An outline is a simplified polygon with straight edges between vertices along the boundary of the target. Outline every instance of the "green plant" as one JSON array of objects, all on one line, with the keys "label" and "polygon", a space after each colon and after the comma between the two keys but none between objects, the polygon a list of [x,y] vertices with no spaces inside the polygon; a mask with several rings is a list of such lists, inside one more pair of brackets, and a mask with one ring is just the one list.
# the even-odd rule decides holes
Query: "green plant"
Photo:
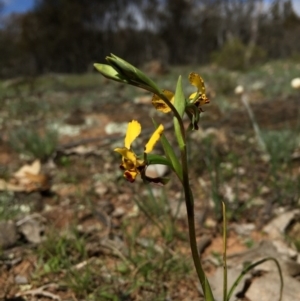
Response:
[{"label": "green plant", "polygon": [[[238,38],[234,38],[227,41],[219,51],[213,53],[211,58],[213,62],[214,62],[220,66],[232,70],[243,70],[248,67],[245,58],[245,54],[247,50],[247,46],[244,44]],[[251,65],[262,61],[266,57],[266,53],[261,47],[255,46],[253,50],[253,53],[250,61]]]},{"label": "green plant", "polygon": [[223,70],[219,70],[212,78],[212,85],[214,86],[214,90],[218,92],[216,93],[220,93],[226,95],[232,94],[236,85],[236,81],[232,74],[229,74]]},{"label": "green plant", "polygon": [[[134,221],[125,219],[122,226],[124,237],[128,247],[128,251],[124,258],[116,266],[116,270],[126,279],[130,276],[131,282],[128,291],[137,293],[147,288],[153,292],[153,299],[158,300],[165,300],[167,296],[167,292],[164,288],[164,282],[172,280],[178,281],[183,275],[188,276],[191,270],[191,265],[188,258],[183,258],[179,256],[168,247],[173,244],[166,236],[165,241],[168,244],[161,243],[160,232],[158,231],[153,231],[153,225],[157,226],[156,222],[151,219],[149,225],[142,220],[136,220]],[[146,231],[147,234],[141,234]]]},{"label": "green plant", "polygon": [[64,269],[68,269],[79,260],[83,260],[86,259],[85,241],[83,237],[80,237],[79,233],[75,230],[72,231],[72,236],[68,237],[65,235],[58,235],[57,230],[53,230],[47,234],[47,239],[38,247],[37,251],[39,255],[40,261],[39,265],[42,269],[42,273],[58,272]]},{"label": "green plant", "polygon": [[24,128],[20,128],[10,132],[9,138],[9,142],[12,148],[16,151],[30,156],[33,158],[37,158],[43,161],[45,161],[52,155],[55,150],[57,146],[58,140],[58,135],[56,131],[50,130],[46,130],[44,134],[41,134],[37,131],[32,129]]},{"label": "green plant", "polygon": [[281,162],[286,163],[291,160],[291,156],[296,146],[297,142],[297,138],[298,136],[297,132],[290,130],[264,130],[262,133],[262,137],[266,145],[266,149],[270,156],[271,163],[277,166]]},{"label": "green plant", "polygon": [[13,193],[8,191],[5,191],[0,193],[0,221],[3,220],[7,220],[11,219],[15,217],[19,214],[21,213],[20,204],[17,203],[15,197]]},{"label": "green plant", "polygon": [[80,269],[73,268],[69,268],[66,273],[65,280],[66,284],[70,287],[77,297],[86,299],[89,295],[90,294],[94,292],[96,288],[93,284],[94,283],[94,279],[96,276],[96,272],[88,263],[86,266]]},{"label": "green plant", "polygon": [[[209,282],[205,273],[199,257],[196,238],[194,208],[194,199],[192,190],[190,185],[187,146],[187,131],[190,130],[197,130],[202,106],[210,101],[206,98],[204,82],[202,78],[196,73],[189,74],[189,82],[198,89],[186,99],[183,92],[181,76],[179,77],[176,88],[175,93],[167,90],[162,90],[150,79],[145,74],[135,67],[117,56],[112,55],[106,58],[108,65],[102,64],[95,64],[96,69],[103,75],[108,78],[115,81],[139,87],[153,93],[152,102],[153,106],[159,111],[163,113],[172,113],[173,117],[174,132],[177,142],[176,147],[178,147],[180,154],[180,160],[176,154],[174,148],[164,134],[164,126],[153,121],[155,129],[145,146],[142,155],[137,155],[132,148],[132,144],[141,133],[141,124],[135,120],[129,122],[124,142],[124,146],[115,148],[115,151],[121,155],[122,159],[120,167],[123,170],[125,179],[133,183],[139,175],[144,182],[158,183],[164,185],[168,183],[168,179],[163,177],[149,178],[146,174],[147,165],[156,164],[163,164],[170,167],[177,177],[181,184],[184,192],[187,215],[190,247],[195,269],[206,301],[214,301],[214,297]],[[223,221],[223,239],[224,243],[223,250],[224,274],[223,289],[223,301],[229,301],[235,285],[230,290],[227,295],[226,235],[226,216],[224,203],[222,203]],[[159,140],[163,146],[164,156],[150,154]],[[185,113],[191,122],[187,130],[186,129],[182,119]],[[272,258],[277,265],[281,276],[280,301],[282,294],[282,288],[283,282],[281,272],[277,260]],[[239,283],[244,274],[243,272],[235,283]],[[269,258],[258,263],[254,263],[251,268],[269,259]],[[143,276],[148,279],[148,274]]]}]

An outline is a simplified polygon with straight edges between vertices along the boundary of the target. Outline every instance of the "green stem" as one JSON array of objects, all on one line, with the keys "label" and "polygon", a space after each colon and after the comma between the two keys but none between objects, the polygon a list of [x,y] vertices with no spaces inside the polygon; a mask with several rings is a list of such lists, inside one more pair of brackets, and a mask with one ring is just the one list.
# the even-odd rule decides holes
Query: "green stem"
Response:
[{"label": "green stem", "polygon": [[175,118],[178,120],[180,127],[181,134],[185,142],[185,132],[184,127],[181,116],[180,115],[174,106],[170,101],[163,93],[158,93],[160,94],[156,94],[169,106],[173,113]]},{"label": "green stem", "polygon": [[226,211],[226,207],[224,202],[222,202],[223,223],[223,266],[224,270],[223,277],[223,301],[227,301],[227,222]]},{"label": "green stem", "polygon": [[[203,290],[205,301],[215,301],[209,283],[202,267],[198,250],[196,237],[195,224],[194,204],[193,195],[190,186],[188,174],[188,168],[187,155],[186,142],[181,149],[182,175],[186,206],[188,221],[189,234],[190,246],[193,260],[196,271],[201,285]],[[178,121],[183,141],[187,142],[186,141],[185,129],[181,117],[176,109],[166,96],[162,92],[159,95],[171,109],[175,117]]]},{"label": "green stem", "polygon": [[202,267],[198,250],[196,237],[195,224],[194,203],[192,191],[191,191],[189,182],[188,171],[187,156],[186,145],[181,151],[181,156],[183,172],[183,185],[185,196],[186,205],[188,221],[189,234],[190,246],[192,254],[193,261],[199,280],[203,290],[204,296],[206,301],[212,301],[214,300],[212,292],[209,283]]}]

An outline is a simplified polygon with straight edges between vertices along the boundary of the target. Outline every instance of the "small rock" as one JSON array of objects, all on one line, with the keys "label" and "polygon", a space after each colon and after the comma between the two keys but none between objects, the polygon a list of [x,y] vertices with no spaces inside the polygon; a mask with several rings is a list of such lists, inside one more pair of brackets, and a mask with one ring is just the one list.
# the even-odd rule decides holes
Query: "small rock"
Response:
[{"label": "small rock", "polygon": [[119,207],[117,208],[112,212],[112,216],[118,218],[122,217],[125,213],[125,209],[123,207]]},{"label": "small rock", "polygon": [[84,224],[78,225],[77,228],[78,231],[87,234],[95,233],[99,233],[104,230],[102,229],[104,228],[102,224],[98,222],[98,224],[95,220],[91,219],[91,220]]},{"label": "small rock", "polygon": [[15,278],[15,283],[19,285],[24,285],[28,284],[28,280],[27,277],[21,275],[17,275]]},{"label": "small rock", "polygon": [[146,170],[146,176],[150,177],[151,178],[163,177],[167,172],[168,171],[168,167],[166,165],[160,164],[155,164],[148,166]]},{"label": "small rock", "polygon": [[[245,297],[249,300],[258,300],[262,301],[277,300],[279,299],[280,282],[277,270],[276,272],[265,273],[260,277],[253,279],[252,283],[246,293]],[[286,277],[284,280],[283,296],[282,301],[299,300],[300,290],[299,281],[291,277]]]},{"label": "small rock", "polygon": [[251,202],[251,206],[260,206],[265,204],[266,202],[266,200],[260,197],[254,197]]},{"label": "small rock", "polygon": [[96,184],[95,182],[95,191],[97,195],[102,196],[106,194],[108,190],[108,187],[101,182],[97,182]]},{"label": "small rock", "polygon": [[44,230],[45,228],[43,222],[44,218],[41,216],[33,214],[33,215],[25,217],[25,218],[17,222],[16,224],[18,228],[18,232],[22,233],[25,237],[28,242],[36,244],[41,243],[44,239]]},{"label": "small rock", "polygon": [[31,207],[28,205],[23,204],[19,206],[19,208],[20,212],[25,213],[29,213],[31,211]]},{"label": "small rock", "polygon": [[233,203],[236,198],[236,196],[234,192],[232,187],[226,184],[224,184],[224,196],[228,201],[229,203]]},{"label": "small rock", "polygon": [[262,195],[270,193],[270,188],[266,187],[267,186],[262,186],[262,187],[260,191],[261,196]]},{"label": "small rock", "polygon": [[63,135],[72,137],[73,136],[79,135],[82,129],[82,127],[77,125],[69,125],[60,123],[56,122],[58,123],[53,123],[50,125],[49,126],[50,129],[57,131],[59,135]]},{"label": "small rock", "polygon": [[208,218],[207,218],[205,222],[205,226],[209,228],[215,228],[217,223],[216,222],[214,219]]},{"label": "small rock", "polygon": [[152,99],[152,97],[150,96],[141,96],[134,98],[134,103],[139,104],[150,104]]},{"label": "small rock", "polygon": [[105,133],[109,135],[118,133],[122,134],[126,134],[127,129],[128,125],[128,123],[123,123],[109,122],[105,127]]},{"label": "small rock", "polygon": [[[209,282],[211,286],[215,300],[218,301],[223,300],[223,286],[221,285],[223,282],[223,274],[224,270],[223,267],[218,267],[214,272],[213,274],[208,276]],[[240,275],[240,271],[234,268],[228,268],[227,273],[228,288],[229,287],[231,287],[236,279]],[[235,294],[243,290],[244,284],[247,278],[251,278],[247,274],[239,283],[235,289]],[[230,299],[234,301],[234,298]],[[256,299],[252,299],[250,300],[254,300]],[[258,299],[255,300],[259,300],[259,297]]]},{"label": "small rock", "polygon": [[239,85],[234,89],[234,93],[237,95],[239,95],[243,93],[244,91],[244,87],[242,85]]},{"label": "small rock", "polygon": [[131,211],[128,212],[126,216],[127,217],[129,218],[136,217],[139,215],[139,207],[135,204],[131,210]]},{"label": "small rock", "polygon": [[253,231],[255,229],[255,225],[252,223],[248,223],[246,224],[236,224],[231,227],[235,230],[235,232],[238,234],[242,236],[249,236],[252,230]]},{"label": "small rock", "polygon": [[279,240],[273,240],[272,242],[278,252],[279,253],[284,255],[288,258],[293,259],[297,259],[298,253],[298,252],[288,247],[283,241]]},{"label": "small rock", "polygon": [[238,167],[237,170],[237,175],[245,175],[246,173],[246,171],[244,167]]},{"label": "small rock", "polygon": [[286,212],[282,214],[281,214],[264,227],[263,230],[265,232],[269,235],[270,239],[280,239],[285,234],[285,230],[296,215],[297,214],[299,214],[299,210],[295,210]]},{"label": "small rock", "polygon": [[291,87],[295,89],[300,89],[300,78],[294,78],[291,82]]}]

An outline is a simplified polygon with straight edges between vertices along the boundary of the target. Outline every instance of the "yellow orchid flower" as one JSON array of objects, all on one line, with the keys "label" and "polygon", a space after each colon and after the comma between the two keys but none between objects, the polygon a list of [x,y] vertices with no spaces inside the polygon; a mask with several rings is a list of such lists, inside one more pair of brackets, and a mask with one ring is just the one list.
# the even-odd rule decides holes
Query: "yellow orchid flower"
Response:
[{"label": "yellow orchid flower", "polygon": [[[195,104],[199,109],[201,111],[202,111],[201,106],[202,105],[209,103],[209,99],[207,97],[205,93],[205,87],[204,82],[202,78],[199,74],[192,72],[189,76],[189,80],[191,84],[192,85],[196,87],[197,87],[197,92],[192,93],[189,97],[191,103]],[[172,110],[169,107],[158,95],[154,94],[152,98],[152,103],[155,108],[159,111],[163,112],[164,113],[168,113]],[[166,90],[163,90],[162,93],[169,99],[172,104],[174,103],[174,93],[170,91]]]},{"label": "yellow orchid flower", "polygon": [[[141,126],[139,122],[135,120],[131,120],[133,121],[129,122],[124,142],[124,147],[120,148],[115,148],[114,151],[118,152],[122,157],[122,162],[119,167],[124,171],[124,177],[130,182],[134,182],[138,174],[144,173],[147,163],[143,160],[139,159],[137,155],[131,150],[131,145],[136,138],[140,135],[141,131]],[[150,138],[144,149],[144,153],[150,153],[159,139],[164,129],[163,125],[159,125],[159,126],[154,132]]]},{"label": "yellow orchid flower", "polygon": [[206,93],[204,81],[200,75],[196,73],[192,72],[191,74],[190,72],[189,79],[190,83],[197,88],[197,92],[192,93],[189,97],[189,98],[193,104],[194,103],[202,112],[202,110],[201,106],[205,104],[209,103],[209,99],[207,97],[205,93]]}]

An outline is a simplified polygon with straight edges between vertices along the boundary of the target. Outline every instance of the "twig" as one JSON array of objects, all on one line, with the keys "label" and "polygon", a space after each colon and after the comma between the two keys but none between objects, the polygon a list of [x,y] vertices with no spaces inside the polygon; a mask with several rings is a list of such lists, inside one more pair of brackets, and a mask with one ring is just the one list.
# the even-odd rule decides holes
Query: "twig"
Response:
[{"label": "twig", "polygon": [[53,299],[59,301],[61,301],[61,299],[59,296],[49,292],[43,290],[49,287],[53,287],[57,288],[59,286],[56,284],[46,284],[48,285],[44,285],[38,288],[22,292],[16,294],[17,297],[25,295],[39,296],[37,295]]}]

